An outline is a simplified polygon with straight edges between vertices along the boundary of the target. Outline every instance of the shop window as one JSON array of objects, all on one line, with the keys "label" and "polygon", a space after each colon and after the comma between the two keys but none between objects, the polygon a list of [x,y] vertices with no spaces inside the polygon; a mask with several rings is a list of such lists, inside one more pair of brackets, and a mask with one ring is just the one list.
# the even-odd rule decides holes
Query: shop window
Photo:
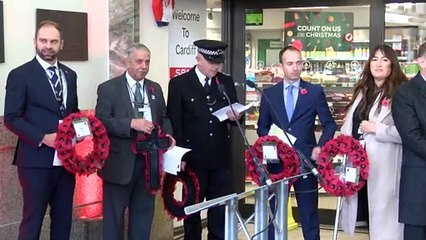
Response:
[{"label": "shop window", "polygon": [[419,69],[415,60],[418,46],[426,40],[426,28],[424,27],[426,23],[426,3],[394,3],[386,5],[385,24],[386,24],[385,33],[385,43],[391,46],[397,53],[402,69],[406,75],[410,78],[417,74],[418,70]]}]

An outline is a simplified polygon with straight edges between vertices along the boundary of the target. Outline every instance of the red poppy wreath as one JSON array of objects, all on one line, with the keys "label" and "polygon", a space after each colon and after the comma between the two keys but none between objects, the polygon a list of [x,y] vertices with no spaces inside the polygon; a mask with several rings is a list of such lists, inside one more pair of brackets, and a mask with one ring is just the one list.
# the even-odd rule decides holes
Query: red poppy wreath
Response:
[{"label": "red poppy wreath", "polygon": [[[321,149],[317,162],[318,166],[318,170],[323,177],[322,185],[327,192],[338,197],[345,197],[353,195],[363,187],[368,177],[369,169],[369,163],[366,151],[359,142],[350,136],[340,135],[338,137],[327,142]],[[346,181],[344,177],[340,176],[333,167],[333,158],[337,155],[347,155],[347,161],[355,168],[359,168],[359,179],[358,184],[352,182]]]},{"label": "red poppy wreath", "polygon": [[[178,172],[178,175],[174,175],[166,173],[161,186],[162,190],[162,195],[164,206],[166,212],[170,218],[175,218],[178,220],[187,219],[190,216],[185,214],[184,209],[186,207],[195,204],[199,202],[200,185],[197,177],[195,173],[186,166],[185,171]],[[175,199],[174,193],[178,182],[182,183],[182,200],[180,201]]]},{"label": "red poppy wreath", "polygon": [[[266,136],[259,137],[255,143],[251,148],[257,159],[263,159],[263,150],[262,148],[263,144],[273,144],[277,146],[278,157],[281,162],[277,163],[282,165],[282,170],[276,173],[270,172],[269,175],[270,178],[273,182],[281,180],[285,178],[297,175],[300,171],[300,164],[296,153],[294,149],[275,136],[266,135]],[[246,166],[248,168],[250,175],[252,179],[257,185],[261,185],[258,172],[257,167],[249,151],[247,149],[245,152]]]},{"label": "red poppy wreath", "polygon": [[[103,167],[105,159],[108,158],[110,141],[107,135],[106,130],[102,123],[92,115],[87,115],[78,111],[77,113],[73,113],[64,118],[62,122],[59,125],[57,135],[55,141],[55,147],[58,153],[58,157],[62,162],[65,169],[74,174],[85,175],[89,175],[98,171]],[[90,125],[90,128],[92,135],[86,137],[81,141],[76,141],[76,134],[73,125],[73,121],[77,119],[82,119],[87,118]]]}]

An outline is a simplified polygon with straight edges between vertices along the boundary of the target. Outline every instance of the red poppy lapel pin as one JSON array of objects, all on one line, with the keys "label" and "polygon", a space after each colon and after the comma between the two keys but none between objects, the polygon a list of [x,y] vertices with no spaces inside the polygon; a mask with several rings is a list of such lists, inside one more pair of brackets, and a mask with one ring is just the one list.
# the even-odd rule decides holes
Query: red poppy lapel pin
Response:
[{"label": "red poppy lapel pin", "polygon": [[149,91],[151,95],[152,100],[155,100],[155,88],[152,86],[150,86]]},{"label": "red poppy lapel pin", "polygon": [[390,99],[386,98],[385,98],[381,101],[381,105],[385,107],[389,107],[390,105]]},{"label": "red poppy lapel pin", "polygon": [[308,94],[308,90],[305,88],[300,88],[300,92],[303,96],[304,95]]}]

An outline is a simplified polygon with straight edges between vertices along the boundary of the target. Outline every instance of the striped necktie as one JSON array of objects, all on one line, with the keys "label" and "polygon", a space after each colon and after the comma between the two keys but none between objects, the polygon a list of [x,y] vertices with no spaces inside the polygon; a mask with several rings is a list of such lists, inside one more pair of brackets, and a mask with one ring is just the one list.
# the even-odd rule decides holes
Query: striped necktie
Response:
[{"label": "striped necktie", "polygon": [[65,108],[63,102],[63,92],[61,83],[61,79],[58,76],[56,72],[56,66],[50,66],[49,68],[48,66],[48,71],[51,73],[49,79],[53,88],[55,97],[60,106],[60,111],[63,116],[65,113]]},{"label": "striped necktie", "polygon": [[55,95],[58,101],[59,101],[60,98],[62,101],[62,88],[60,83],[59,78],[56,72],[56,67],[54,66],[52,66],[48,68],[48,69],[51,74],[49,79],[53,87]]}]

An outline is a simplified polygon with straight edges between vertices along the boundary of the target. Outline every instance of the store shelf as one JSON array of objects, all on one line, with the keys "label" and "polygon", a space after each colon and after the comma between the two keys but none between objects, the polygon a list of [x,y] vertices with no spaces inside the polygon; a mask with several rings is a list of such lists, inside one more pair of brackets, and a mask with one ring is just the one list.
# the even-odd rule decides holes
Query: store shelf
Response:
[{"label": "store shelf", "polygon": [[[306,58],[311,63],[303,72],[301,78],[314,84],[318,84],[322,86],[326,95],[329,108],[336,123],[339,127],[342,125],[346,108],[350,101],[354,87],[356,86],[359,74],[362,70],[363,63],[368,59],[364,56],[352,57],[349,52],[347,55],[342,54],[335,56],[326,55],[314,57],[307,55]],[[246,103],[255,102],[255,108],[252,108],[246,115],[246,129],[257,130],[257,125],[258,107],[260,103],[261,95],[252,88],[247,88],[246,95]],[[267,88],[276,84],[273,80],[277,78],[274,71],[265,71],[260,74],[254,74],[257,87],[261,89]],[[315,130],[320,132],[322,128],[320,121],[316,118],[315,123]],[[330,66],[326,61],[333,61],[336,63]],[[271,81],[265,81],[265,76],[269,76]],[[366,54],[365,50],[357,52]],[[354,64],[353,61],[358,61],[360,64]]]},{"label": "store shelf", "polygon": [[360,61],[365,61],[369,59],[367,57],[355,58],[351,57],[345,58],[327,57],[322,57],[324,58],[306,58],[306,60],[311,61],[343,61],[355,61],[353,60]]},{"label": "store shelf", "polygon": [[272,82],[268,82],[256,81],[255,84],[256,82],[256,86],[260,88],[272,86],[276,83]]},{"label": "store shelf", "polygon": [[246,120],[245,123],[245,127],[249,129],[256,129],[258,128],[257,121],[258,120]]},{"label": "store shelf", "polygon": [[328,82],[324,83],[324,82],[320,84],[324,87],[329,87],[333,88],[337,87],[352,88],[357,84],[353,82]]},{"label": "store shelf", "polygon": [[[401,40],[385,39],[384,42],[387,43],[401,43]],[[353,43],[365,43],[367,44],[371,41],[367,40],[354,40]]]},{"label": "store shelf", "polygon": [[399,56],[398,59],[400,61],[406,61],[409,59],[406,57]]}]

